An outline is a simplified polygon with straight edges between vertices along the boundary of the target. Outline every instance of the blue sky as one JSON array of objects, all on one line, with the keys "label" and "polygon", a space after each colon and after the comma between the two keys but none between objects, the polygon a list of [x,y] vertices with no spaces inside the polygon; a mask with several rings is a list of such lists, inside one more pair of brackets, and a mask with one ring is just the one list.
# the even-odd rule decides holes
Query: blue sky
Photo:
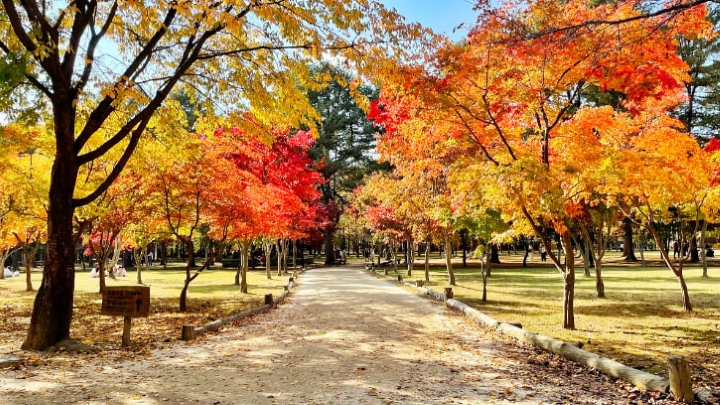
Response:
[{"label": "blue sky", "polygon": [[452,33],[453,28],[463,22],[472,25],[476,18],[477,14],[472,9],[474,1],[470,0],[381,0],[389,8],[394,8],[400,13],[404,15],[408,21],[415,21],[420,23],[433,29],[434,31],[444,33],[454,40],[458,40],[464,37],[467,32],[465,28]]}]

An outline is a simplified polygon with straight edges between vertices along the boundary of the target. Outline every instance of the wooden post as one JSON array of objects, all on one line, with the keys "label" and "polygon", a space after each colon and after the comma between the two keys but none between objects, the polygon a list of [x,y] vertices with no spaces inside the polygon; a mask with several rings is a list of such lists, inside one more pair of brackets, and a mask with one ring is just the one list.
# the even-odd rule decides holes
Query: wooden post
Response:
[{"label": "wooden post", "polygon": [[397,276],[397,281],[399,282],[403,282],[403,276],[399,274]]},{"label": "wooden post", "polygon": [[454,294],[453,295],[452,287],[445,287],[445,294],[446,300],[451,299],[452,299]]},{"label": "wooden post", "polygon": [[288,282],[294,282],[294,277],[289,277]]},{"label": "wooden post", "polygon": [[297,271],[294,271],[293,274],[293,278],[297,278]]},{"label": "wooden post", "polygon": [[416,282],[416,287],[424,287],[424,280],[420,279],[417,279]]},{"label": "wooden post", "polygon": [[284,285],[283,288],[284,286],[284,291],[289,291],[289,285]]},{"label": "wooden post", "polygon": [[195,339],[195,336],[194,325],[183,325],[182,328],[181,340],[186,341],[191,341]]},{"label": "wooden post", "polygon": [[272,305],[273,303],[273,295],[271,294],[265,294],[265,299],[264,301],[265,305]]},{"label": "wooden post", "polygon": [[388,274],[389,269],[388,268],[384,268],[384,275],[387,276]]},{"label": "wooden post", "polygon": [[675,399],[690,404],[694,402],[694,394],[691,387],[689,367],[683,356],[677,355],[668,356],[668,363],[670,387],[670,392]]},{"label": "wooden post", "polygon": [[122,347],[128,347],[130,343],[132,317],[128,316],[124,316],[124,323],[122,339]]}]

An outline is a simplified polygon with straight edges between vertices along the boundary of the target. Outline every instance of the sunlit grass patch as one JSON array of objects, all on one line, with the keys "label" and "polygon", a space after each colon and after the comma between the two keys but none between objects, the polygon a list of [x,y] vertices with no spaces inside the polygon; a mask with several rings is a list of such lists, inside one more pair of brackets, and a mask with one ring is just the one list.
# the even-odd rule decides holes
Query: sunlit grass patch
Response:
[{"label": "sunlit grass patch", "polygon": [[[462,269],[455,261],[456,285],[453,289],[456,298],[500,321],[509,322],[520,322],[525,329],[567,341],[579,341],[585,343],[585,349],[654,373],[666,374],[666,356],[674,354],[684,355],[693,365],[694,373],[705,381],[720,381],[720,367],[717,360],[720,356],[720,279],[716,267],[709,270],[713,277],[703,278],[698,267],[687,267],[684,272],[694,312],[683,312],[681,291],[677,280],[668,268],[606,267],[602,270],[607,299],[597,299],[595,277],[584,277],[581,265],[577,270],[575,289],[575,321],[577,329],[573,331],[562,329],[562,275],[553,268],[510,266],[494,268],[488,282],[488,302],[481,302],[482,282],[479,267]],[[428,286],[440,292],[448,285],[447,271],[442,267],[433,266],[431,270],[431,280]],[[417,262],[412,279],[423,277],[422,265]]]},{"label": "sunlit grass patch", "polygon": [[[201,325],[263,304],[265,294],[281,295],[288,280],[288,275],[278,277],[274,271],[271,280],[267,280],[264,269],[248,271],[249,294],[242,294],[234,283],[235,269],[214,269],[206,270],[190,284],[188,295],[188,312],[178,312],[180,292],[185,278],[185,269],[174,267],[169,269],[155,268],[142,273],[143,284],[150,287],[151,301],[150,316],[146,318],[133,318],[131,345],[136,348],[144,347],[152,343],[179,339],[182,324]],[[85,343],[113,349],[120,346],[123,324],[122,317],[100,316],[101,298],[98,279],[90,278],[88,272],[78,271],[76,275],[73,316],[71,336]],[[3,315],[0,321],[0,353],[17,350],[25,337],[30,320],[35,292],[25,292],[25,279],[23,275],[16,278],[0,280],[0,309]],[[107,286],[136,286],[136,272],[128,270],[128,277],[115,279],[106,278]],[[42,276],[41,272],[32,272],[34,290],[39,289]]]}]

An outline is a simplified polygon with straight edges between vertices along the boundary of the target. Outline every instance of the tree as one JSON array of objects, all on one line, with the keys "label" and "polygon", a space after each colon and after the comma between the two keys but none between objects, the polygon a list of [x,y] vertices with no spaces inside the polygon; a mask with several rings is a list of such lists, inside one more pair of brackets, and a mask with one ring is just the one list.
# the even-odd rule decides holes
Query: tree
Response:
[{"label": "tree", "polygon": [[[378,88],[368,85],[358,85],[358,80],[351,78],[350,74],[328,64],[323,64],[312,68],[314,78],[319,82],[329,81],[328,86],[318,89],[308,88],[308,98],[318,116],[317,127],[319,135],[309,154],[319,165],[324,181],[320,186],[324,205],[335,205],[341,212],[347,203],[346,199],[354,189],[361,184],[364,176],[380,168],[374,155],[376,128],[369,119],[361,106],[366,104],[366,100],[372,101],[378,97]],[[332,224],[325,230],[325,245],[326,263],[334,263],[333,236],[339,218],[333,218]]]},{"label": "tree", "polygon": [[[309,107],[294,83],[307,81],[309,61],[326,56],[338,56],[368,72],[364,58],[370,56],[373,69],[381,72],[391,58],[413,58],[404,50],[415,48],[410,40],[424,33],[419,26],[406,26],[400,17],[377,3],[354,1],[350,3],[325,0],[297,5],[274,1],[193,3],[159,1],[150,6],[143,3],[87,0],[46,4],[4,0],[3,39],[0,44],[3,57],[15,62],[30,54],[24,78],[51,107],[56,149],[49,191],[47,260],[42,284],[36,298],[28,335],[22,347],[26,349],[44,349],[69,336],[74,282],[73,209],[94,201],[118,177],[145,133],[151,118],[160,111],[174,87],[182,81],[211,95],[219,105],[245,105],[262,114],[267,121],[299,125]],[[106,178],[95,190],[83,195],[75,195],[79,170],[113,149],[120,151],[118,160]],[[124,120],[96,149],[85,150],[87,143],[113,115]],[[112,56],[114,63],[102,63]]]},{"label": "tree", "polygon": [[[418,99],[412,117],[420,116],[429,122],[447,121],[453,124],[449,131],[422,132],[422,140],[411,131],[397,130],[404,141],[461,150],[458,166],[478,176],[485,206],[497,209],[519,234],[534,233],[544,246],[551,261],[563,277],[563,328],[573,329],[575,268],[570,229],[585,215],[581,202],[587,201],[598,179],[596,173],[606,166],[603,157],[622,152],[628,145],[619,144],[619,138],[628,143],[640,127],[657,134],[676,135],[670,128],[676,124],[661,117],[680,100],[681,83],[685,78],[686,65],[672,52],[676,45],[670,34],[693,35],[704,25],[702,10],[690,16],[679,16],[661,35],[654,29],[659,22],[623,2],[590,8],[585,2],[531,2],[521,9],[510,3],[481,17],[465,43],[448,46],[436,59],[440,73],[408,70],[406,82],[383,88],[383,95],[391,101],[382,104],[392,109],[397,99]],[[581,104],[581,94],[591,85],[623,94],[622,111]],[[563,261],[553,252],[547,229],[554,229],[566,254]],[[624,22],[605,30],[595,30],[593,20]],[[643,120],[651,118],[661,122],[659,126],[646,126]],[[606,194],[615,196],[620,193],[615,190]],[[417,150],[406,146],[403,150]]]}]

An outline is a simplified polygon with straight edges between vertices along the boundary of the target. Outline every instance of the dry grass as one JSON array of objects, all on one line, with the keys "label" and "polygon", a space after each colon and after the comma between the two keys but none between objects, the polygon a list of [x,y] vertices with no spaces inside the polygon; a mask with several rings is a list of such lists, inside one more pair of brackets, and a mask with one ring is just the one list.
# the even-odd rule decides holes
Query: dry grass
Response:
[{"label": "dry grass", "polygon": [[[179,339],[181,325],[186,324],[200,325],[225,316],[262,305],[265,294],[270,293],[276,296],[283,292],[283,285],[287,284],[287,276],[279,277],[273,273],[273,280],[267,280],[264,269],[252,270],[248,273],[249,294],[241,294],[234,284],[235,269],[208,269],[190,284],[188,296],[188,311],[184,313],[178,311],[180,293],[185,275],[184,269],[176,267],[165,270],[158,268],[143,272],[143,283],[151,288],[151,313],[148,318],[133,318],[132,335],[132,347],[138,349],[154,343]],[[98,292],[100,280],[89,278],[88,272],[79,271],[76,276],[75,303],[71,336],[85,343],[105,348],[119,348],[121,339],[123,322],[122,317],[100,316],[101,296]],[[0,280],[0,309],[3,315],[0,321],[0,354],[17,350],[25,337],[36,292],[25,292],[25,275],[16,278]],[[106,279],[108,286],[135,285],[136,273],[129,270],[128,277],[116,280]],[[41,271],[32,273],[34,289],[39,288],[41,280]]]},{"label": "dry grass", "polygon": [[[463,269],[456,258],[455,267],[457,286],[453,288],[456,298],[500,321],[521,323],[525,329],[567,341],[582,341],[587,350],[618,360],[626,364],[655,373],[664,374],[667,355],[682,354],[692,363],[696,378],[708,382],[720,381],[720,274],[716,263],[710,269],[710,278],[701,278],[701,268],[687,267],[684,272],[694,310],[689,313],[683,311],[680,289],[677,280],[666,267],[623,266],[614,258],[603,271],[607,299],[597,299],[595,277],[585,277],[579,266],[575,289],[575,320],[577,331],[562,330],[562,278],[558,271],[548,266],[540,267],[536,262],[525,268],[521,267],[521,256],[503,256],[504,265],[494,268],[488,283],[488,302],[481,302],[482,283],[478,267],[471,263],[468,269]],[[441,292],[447,285],[447,271],[436,262],[432,268],[429,287]],[[413,279],[422,277],[422,266],[416,263]]]}]

